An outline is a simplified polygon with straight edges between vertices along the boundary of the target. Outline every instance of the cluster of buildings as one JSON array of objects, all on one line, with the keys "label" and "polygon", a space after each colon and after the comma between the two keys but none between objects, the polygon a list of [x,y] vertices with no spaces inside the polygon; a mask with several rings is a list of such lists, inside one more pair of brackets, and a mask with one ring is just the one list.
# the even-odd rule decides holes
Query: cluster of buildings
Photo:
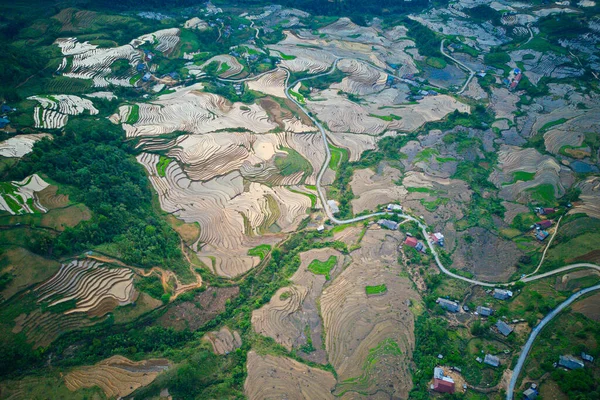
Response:
[{"label": "cluster of buildings", "polygon": [[5,128],[9,123],[10,125],[10,120],[8,119],[6,114],[16,111],[16,109],[11,107],[6,104],[3,104],[0,108],[0,129],[1,129]]},{"label": "cluster of buildings", "polygon": [[406,241],[405,239],[404,244],[414,248],[418,251],[424,253],[426,253],[426,249],[424,244],[416,238],[412,236],[407,236]]},{"label": "cluster of buildings", "polygon": [[520,69],[519,68],[515,68],[509,73],[509,77],[504,79],[504,81],[503,81],[510,91],[514,91],[518,85],[522,78],[522,73]]},{"label": "cluster of buildings", "polygon": [[559,356],[559,360],[556,366],[564,367],[571,370],[584,368],[585,366],[584,361],[590,362],[594,362],[594,357],[582,351],[581,356],[581,360],[571,355],[565,355]]}]

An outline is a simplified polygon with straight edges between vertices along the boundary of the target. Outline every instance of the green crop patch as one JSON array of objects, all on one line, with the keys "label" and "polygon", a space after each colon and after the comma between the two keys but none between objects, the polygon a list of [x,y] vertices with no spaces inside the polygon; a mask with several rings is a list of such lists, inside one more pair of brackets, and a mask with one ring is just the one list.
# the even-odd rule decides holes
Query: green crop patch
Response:
[{"label": "green crop patch", "polygon": [[387,292],[387,287],[384,283],[380,285],[374,286],[366,286],[365,289],[367,295],[375,295]]},{"label": "green crop patch", "polygon": [[271,250],[271,245],[265,244],[263,244],[248,250],[248,255],[251,256],[256,256],[260,258],[262,260],[268,255]]},{"label": "green crop patch", "polygon": [[325,275],[327,280],[331,279],[330,278],[330,272],[333,268],[337,262],[337,257],[332,255],[327,261],[321,261],[316,259],[311,262],[308,267],[308,270],[317,275]]},{"label": "green crop patch", "polygon": [[305,175],[310,175],[312,172],[312,167],[310,163],[296,151],[292,149],[288,148],[282,148],[288,154],[284,156],[277,156],[275,159],[275,165],[279,170],[281,175],[285,176],[289,176],[295,174],[299,172],[304,172]]},{"label": "green crop patch", "polygon": [[174,160],[172,159],[167,157],[161,156],[160,157],[159,161],[156,166],[157,172],[160,177],[165,177],[166,168],[167,168],[169,164]]}]

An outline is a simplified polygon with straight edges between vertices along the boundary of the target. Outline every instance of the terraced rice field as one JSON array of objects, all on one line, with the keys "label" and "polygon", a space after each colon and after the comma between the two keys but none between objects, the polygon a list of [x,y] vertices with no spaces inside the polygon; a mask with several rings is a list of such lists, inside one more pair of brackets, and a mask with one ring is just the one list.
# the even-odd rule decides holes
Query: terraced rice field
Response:
[{"label": "terraced rice field", "polygon": [[111,311],[118,306],[129,304],[133,301],[136,294],[133,284],[133,271],[123,268],[109,268],[100,263],[87,259],[82,261],[76,259],[68,264],[63,264],[58,272],[52,277],[34,289],[38,303],[44,303],[51,307],[67,302],[75,301],[75,307],[66,311],[65,315],[85,312],[90,316],[102,316]]},{"label": "terraced rice field", "polygon": [[[398,254],[398,246],[402,240],[399,233],[370,228],[363,238],[361,248],[352,253],[352,263],[324,290],[320,300],[322,317],[326,336],[325,343],[330,363],[335,367],[339,382],[334,394],[339,395],[349,392],[354,392],[369,396],[381,392],[392,398],[406,398],[412,386],[409,364],[414,346],[414,318],[409,306],[411,301],[419,301],[419,295],[412,289],[409,279],[398,276],[402,266],[397,264]],[[365,287],[386,284],[386,292],[375,296],[368,296]]]},{"label": "terraced rice field", "polygon": [[269,187],[255,182],[245,185],[242,175],[238,172],[232,172],[205,182],[191,181],[177,163],[170,163],[165,170],[165,177],[159,176],[156,167],[160,156],[144,153],[138,156],[138,161],[147,169],[153,186],[159,195],[161,208],[188,223],[198,222],[201,231],[199,241],[205,244],[198,255],[221,276],[235,276],[248,270],[260,261],[258,257],[253,257],[246,255],[249,249],[265,242],[270,243],[277,241],[277,237],[268,235],[261,238],[257,236],[268,234],[271,227],[275,225],[283,232],[294,231],[311,204],[310,198],[280,186]]},{"label": "terraced rice field", "polygon": [[249,351],[247,358],[247,368],[248,374],[244,387],[246,396],[251,400],[257,400],[281,398],[292,400],[317,399],[334,399],[332,392],[336,382],[334,376],[329,372],[308,366],[286,357],[277,357],[270,355],[261,356],[254,351]]},{"label": "terraced rice field", "polygon": [[350,183],[355,197],[352,201],[352,206],[355,213],[359,213],[368,210],[375,210],[379,205],[388,204],[394,202],[402,202],[409,193],[404,186],[397,186],[394,182],[398,180],[402,175],[399,170],[386,166],[380,174],[376,174],[370,169],[365,169],[355,170],[354,174]]},{"label": "terraced rice field", "polygon": [[101,388],[107,397],[111,398],[116,397],[121,398],[130,394],[137,389],[153,382],[160,373],[170,368],[171,364],[167,359],[152,359],[135,362],[121,356],[114,356],[91,366],[87,366],[76,369],[70,372],[64,376],[64,380],[67,387],[72,391],[76,391],[82,388],[86,388],[97,386]]},{"label": "terraced rice field", "polygon": [[[131,124],[127,123],[123,125],[128,137],[149,136],[155,136],[180,131],[184,131],[192,133],[207,133],[222,130],[243,128],[256,133],[265,133],[275,128],[276,124],[270,121],[266,112],[257,103],[248,106],[241,103],[232,103],[218,95],[202,91],[203,85],[199,83],[188,87],[179,88],[173,93],[169,93],[161,96],[156,100],[150,103],[139,104],[139,119]],[[112,120],[120,120],[116,116]],[[125,118],[120,121],[127,121]]]},{"label": "terraced rice field", "polygon": [[83,114],[86,110],[91,115],[97,115],[98,111],[90,100],[73,95],[55,95],[43,97],[37,96],[32,96],[27,99],[40,102],[40,106],[34,108],[34,119],[36,128],[51,129],[56,129],[64,127],[67,124],[69,115],[78,115]]},{"label": "terraced rice field", "polygon": [[[543,185],[549,185],[553,187],[557,195],[561,196],[565,189],[561,179],[564,174],[568,173],[566,168],[560,165],[554,157],[541,155],[537,150],[532,148],[522,149],[518,147],[503,145],[498,153],[498,170],[494,171],[490,176],[490,181],[500,188],[499,196],[504,199],[510,201],[528,201],[527,190]],[[525,175],[523,174],[528,174],[527,179],[523,179]]]},{"label": "terraced rice field", "polygon": [[284,69],[278,68],[273,71],[265,74],[254,80],[247,81],[247,84],[249,89],[272,96],[282,98],[286,98],[285,93],[285,82],[287,74]]},{"label": "terraced rice field", "polygon": [[[60,38],[54,43],[59,46],[64,57],[63,62],[58,70],[64,77],[71,78],[93,80],[93,87],[105,87],[111,85],[130,87],[130,80],[134,74],[133,67],[141,61],[141,53],[130,44],[111,48],[100,48],[87,42],[80,42],[75,38]],[[126,60],[132,67],[129,72],[121,76],[113,76],[111,66],[118,60]],[[68,66],[68,58],[70,58],[70,70],[65,72],[62,70]]]},{"label": "terraced rice field", "polygon": [[221,355],[228,354],[238,348],[242,346],[242,340],[238,332],[229,330],[226,326],[217,331],[210,332],[204,335],[203,339],[209,342],[212,346],[214,353]]},{"label": "terraced rice field", "polygon": [[591,176],[586,179],[578,183],[577,186],[581,191],[580,198],[581,202],[574,204],[573,209],[568,213],[584,213],[593,218],[600,218],[600,178]]},{"label": "terraced rice field", "polygon": [[31,152],[33,147],[36,142],[44,138],[52,139],[51,135],[41,133],[43,134],[24,134],[15,136],[1,142],[0,143],[0,156],[5,157],[20,158]]},{"label": "terraced rice field", "polygon": [[49,184],[36,174],[34,174],[19,182],[15,181],[9,182],[0,182],[0,211],[5,211],[13,215],[19,215],[21,214],[47,212],[47,209],[41,205],[36,194],[49,186]]},{"label": "terraced rice field", "polygon": [[201,67],[203,69],[207,66],[213,63],[217,63],[217,75],[223,78],[229,78],[239,74],[243,71],[244,68],[243,65],[238,62],[236,58],[230,55],[218,55],[211,58],[204,63]]},{"label": "terraced rice field", "polygon": [[[328,278],[336,271],[340,270],[344,259],[343,255],[335,250],[327,248],[311,250],[300,254],[301,265],[291,279],[294,285],[282,288],[275,293],[270,302],[252,313],[252,325],[256,332],[272,338],[278,343],[289,349],[305,350],[299,354],[310,361],[326,364],[326,355],[322,346],[321,334],[323,329],[317,305],[318,299]],[[314,266],[319,263],[327,266],[327,270],[316,274]]]},{"label": "terraced rice field", "polygon": [[331,85],[331,88],[341,90],[347,93],[351,93],[357,95],[365,95],[379,92],[384,89],[386,84],[387,74],[375,69],[368,64],[354,59],[343,59],[338,62],[337,67],[340,71],[348,75],[338,84]]},{"label": "terraced rice field", "polygon": [[180,28],[167,28],[169,29],[164,29],[148,34],[143,35],[131,42],[131,46],[138,47],[145,43],[149,43],[154,45],[154,49],[165,54],[170,54],[176,47],[180,40],[179,36],[180,32]]},{"label": "terraced rice field", "polygon": [[86,315],[81,313],[71,314],[66,314],[50,312],[43,312],[39,309],[33,311],[28,314],[22,314],[15,318],[15,326],[11,332],[15,334],[23,332],[27,338],[27,342],[31,343],[34,348],[43,347],[47,347],[62,334],[94,325],[103,321],[103,319],[90,320]]},{"label": "terraced rice field", "polygon": [[331,132],[368,134],[377,136],[387,130],[413,131],[427,122],[439,120],[455,110],[462,112],[470,112],[470,107],[447,95],[430,96],[426,97],[417,104],[410,104],[391,109],[391,113],[400,118],[389,118],[389,121],[373,116],[374,114],[381,115],[382,110],[379,109],[379,104],[370,103],[358,104],[352,101],[345,96],[338,94],[338,90],[328,89],[321,92],[315,101],[307,101],[308,108],[317,115],[320,120],[325,122]]}]

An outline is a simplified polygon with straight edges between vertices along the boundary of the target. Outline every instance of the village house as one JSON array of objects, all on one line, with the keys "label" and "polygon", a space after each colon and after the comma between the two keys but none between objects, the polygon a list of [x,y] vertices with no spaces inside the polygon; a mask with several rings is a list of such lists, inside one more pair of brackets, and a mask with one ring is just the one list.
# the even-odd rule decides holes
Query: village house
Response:
[{"label": "village house", "polygon": [[387,207],[387,211],[402,211],[402,206],[395,204],[391,204],[390,202]]},{"label": "village house", "polygon": [[438,232],[430,234],[430,237],[432,241],[434,244],[438,244],[440,247],[444,247],[444,235]]},{"label": "village house", "polygon": [[422,242],[418,241],[415,237],[409,236],[407,234],[407,237],[404,243],[404,244],[414,248],[418,251],[425,253],[425,248]]},{"label": "village house", "polygon": [[540,215],[546,215],[554,213],[556,211],[554,208],[550,208],[536,207],[534,211]]},{"label": "village house", "polygon": [[572,370],[577,369],[584,368],[584,363],[581,361],[570,355],[565,355],[567,356],[560,356],[559,359],[558,365]]},{"label": "village house", "polygon": [[548,232],[544,230],[538,230],[535,235],[536,239],[540,241],[544,241],[549,235],[549,232]]},{"label": "village house", "polygon": [[399,224],[393,221],[384,219],[382,219],[378,221],[378,224],[382,227],[384,227],[391,230],[397,230],[399,225]]},{"label": "village house", "polygon": [[434,382],[431,388],[433,390],[442,393],[449,393],[451,394],[455,392],[455,384],[454,380],[450,377],[444,375],[443,369],[435,366],[434,371]]},{"label": "village house", "polygon": [[500,300],[505,300],[512,297],[513,294],[512,291],[510,291],[502,289],[494,289],[493,297]]},{"label": "village house", "polygon": [[486,354],[485,358],[484,359],[484,363],[494,367],[498,367],[500,364],[500,359],[496,356],[494,356],[490,354]]},{"label": "village house", "polygon": [[581,354],[581,358],[585,361],[592,362],[594,361],[594,357],[590,355],[585,353],[586,352],[582,352]]},{"label": "village house", "polygon": [[332,214],[335,214],[340,212],[339,208],[334,200],[328,200],[327,203],[330,209]]},{"label": "village house", "polygon": [[456,313],[459,311],[460,307],[458,303],[453,301],[441,298],[437,298],[436,303],[438,304],[444,309],[451,312]]},{"label": "village house", "polygon": [[514,329],[503,321],[498,321],[495,325],[499,332],[504,336],[509,336],[511,332],[512,333]]},{"label": "village house", "polygon": [[490,308],[481,306],[478,306],[476,311],[477,311],[478,314],[485,317],[491,316],[493,314],[494,310]]},{"label": "village house", "polygon": [[1,129],[7,126],[10,122],[10,120],[6,118],[0,118],[0,129]]},{"label": "village house", "polygon": [[527,400],[532,400],[536,399],[538,395],[537,386],[536,384],[532,384],[528,389],[523,392],[523,398]]},{"label": "village house", "polygon": [[553,221],[549,220],[544,220],[534,224],[537,230],[538,229],[546,229],[550,228],[553,224]]}]

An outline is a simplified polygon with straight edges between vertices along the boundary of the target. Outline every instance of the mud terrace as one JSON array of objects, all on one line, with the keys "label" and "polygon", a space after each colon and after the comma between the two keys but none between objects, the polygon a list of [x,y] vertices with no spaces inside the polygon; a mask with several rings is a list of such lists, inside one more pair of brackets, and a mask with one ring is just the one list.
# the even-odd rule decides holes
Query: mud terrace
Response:
[{"label": "mud terrace", "polygon": [[92,366],[78,368],[64,376],[65,385],[73,392],[81,388],[97,386],[101,388],[107,397],[123,397],[128,395],[141,387],[150,384],[163,371],[168,369],[172,364],[166,359],[153,359],[135,362],[121,356],[114,356]]},{"label": "mud terrace", "polygon": [[331,392],[336,383],[335,379],[331,373],[317,368],[313,368],[286,357],[277,357],[269,355],[262,356],[251,350],[247,357],[247,367],[248,375],[244,387],[246,396],[251,400],[256,400],[282,398],[293,400],[316,399],[335,399]]}]

